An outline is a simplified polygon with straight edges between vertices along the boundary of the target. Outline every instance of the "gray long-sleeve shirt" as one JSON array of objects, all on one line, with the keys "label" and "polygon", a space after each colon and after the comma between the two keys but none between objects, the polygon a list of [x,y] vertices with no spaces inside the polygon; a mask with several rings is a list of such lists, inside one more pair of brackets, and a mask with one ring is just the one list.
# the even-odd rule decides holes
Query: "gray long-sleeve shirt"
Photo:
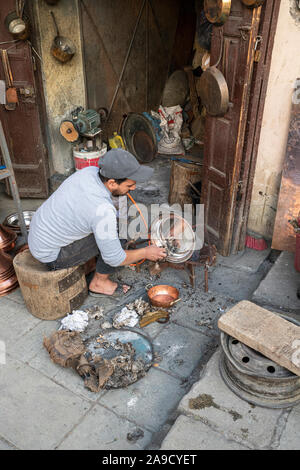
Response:
[{"label": "gray long-sleeve shirt", "polygon": [[31,253],[35,258],[44,263],[57,260],[60,248],[68,245],[93,233],[104,261],[111,266],[118,266],[126,259],[126,254],[122,247],[118,237],[116,210],[111,199],[111,194],[99,178],[97,167],[88,167],[76,172],[65,180],[61,185],[38,209],[31,221],[28,242]]}]

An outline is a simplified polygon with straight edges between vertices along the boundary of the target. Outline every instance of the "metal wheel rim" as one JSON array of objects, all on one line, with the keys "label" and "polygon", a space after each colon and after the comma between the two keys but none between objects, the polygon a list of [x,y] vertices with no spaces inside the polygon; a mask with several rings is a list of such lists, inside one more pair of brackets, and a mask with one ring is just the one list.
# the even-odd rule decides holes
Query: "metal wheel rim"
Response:
[{"label": "metal wheel rim", "polygon": [[[230,347],[230,342],[238,340],[222,332],[221,335],[221,345],[222,351],[219,363],[219,368],[221,376],[226,384],[236,395],[252,404],[269,408],[285,408],[293,406],[300,402],[300,377],[275,363],[269,359],[243,344],[239,352],[245,352],[248,356],[249,362],[243,364],[237,359],[238,355],[235,354]],[[292,322],[297,325],[300,325],[298,321],[285,315],[277,314],[285,319]],[[255,365],[255,360],[262,365],[261,371]],[[275,369],[271,372],[267,371],[269,367]]]}]

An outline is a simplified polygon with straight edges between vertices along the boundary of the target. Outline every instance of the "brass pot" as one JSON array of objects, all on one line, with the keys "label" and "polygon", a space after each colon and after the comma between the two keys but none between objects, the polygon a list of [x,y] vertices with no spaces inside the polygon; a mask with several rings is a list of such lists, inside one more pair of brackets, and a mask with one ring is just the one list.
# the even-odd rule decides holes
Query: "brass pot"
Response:
[{"label": "brass pot", "polygon": [[204,9],[205,15],[209,22],[219,25],[224,24],[227,20],[230,14],[231,6],[231,0],[204,0]]},{"label": "brass pot", "polygon": [[242,3],[246,5],[248,7],[254,8],[260,6],[264,3],[265,0],[242,0]]},{"label": "brass pot", "polygon": [[151,305],[158,307],[165,308],[169,308],[177,301],[179,297],[179,293],[178,289],[172,286],[166,285],[158,285],[151,287],[148,291],[148,295]]}]

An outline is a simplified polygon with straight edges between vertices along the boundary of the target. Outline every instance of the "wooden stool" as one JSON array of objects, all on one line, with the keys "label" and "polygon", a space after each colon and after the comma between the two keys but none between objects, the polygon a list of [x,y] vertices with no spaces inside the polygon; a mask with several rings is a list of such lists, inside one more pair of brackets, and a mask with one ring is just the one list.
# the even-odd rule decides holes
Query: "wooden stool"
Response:
[{"label": "wooden stool", "polygon": [[84,265],[55,271],[49,271],[46,265],[35,260],[28,249],[17,254],[14,259],[13,263],[25,303],[29,311],[36,317],[46,320],[54,320],[62,317],[73,310],[81,306],[88,294]]}]

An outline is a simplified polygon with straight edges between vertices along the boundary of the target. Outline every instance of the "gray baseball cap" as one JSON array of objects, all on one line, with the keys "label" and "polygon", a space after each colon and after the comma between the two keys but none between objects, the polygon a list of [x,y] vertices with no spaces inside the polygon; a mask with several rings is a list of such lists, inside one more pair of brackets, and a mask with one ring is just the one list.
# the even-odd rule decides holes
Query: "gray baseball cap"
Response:
[{"label": "gray baseball cap", "polygon": [[105,177],[114,179],[118,179],[127,178],[133,180],[137,182],[144,182],[151,178],[153,174],[154,170],[148,166],[140,165],[137,160],[132,154],[125,150],[121,149],[110,149],[104,156],[99,159],[98,165],[100,169],[100,174]]}]

